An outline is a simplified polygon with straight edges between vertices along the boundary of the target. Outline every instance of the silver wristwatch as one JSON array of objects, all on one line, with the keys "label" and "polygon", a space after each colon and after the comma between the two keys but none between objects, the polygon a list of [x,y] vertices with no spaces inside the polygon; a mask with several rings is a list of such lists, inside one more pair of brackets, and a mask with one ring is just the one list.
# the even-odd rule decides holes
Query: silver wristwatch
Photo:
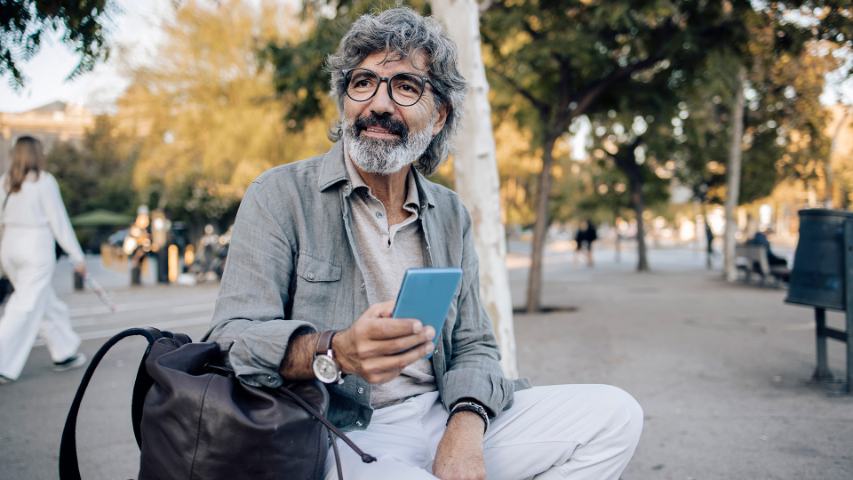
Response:
[{"label": "silver wristwatch", "polygon": [[330,384],[333,383],[343,384],[342,373],[337,363],[334,358],[334,353],[332,347],[332,339],[337,331],[329,330],[320,334],[312,365],[313,371],[317,379],[324,383]]}]

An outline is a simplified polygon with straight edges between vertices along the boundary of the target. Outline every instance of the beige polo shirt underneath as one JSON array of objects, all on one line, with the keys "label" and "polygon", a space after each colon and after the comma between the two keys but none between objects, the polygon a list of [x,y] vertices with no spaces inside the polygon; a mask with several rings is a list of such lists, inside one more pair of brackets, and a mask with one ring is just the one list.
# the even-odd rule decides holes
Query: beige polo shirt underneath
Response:
[{"label": "beige polo shirt underneath", "polygon": [[[368,301],[372,304],[396,299],[397,294],[406,270],[425,266],[423,235],[418,214],[419,198],[414,176],[410,171],[407,177],[407,191],[404,207],[410,214],[403,222],[389,226],[384,205],[372,193],[350,160],[349,155],[345,153],[345,161],[353,192],[349,198],[357,253],[362,267]],[[434,372],[431,364],[427,359],[421,358],[404,369],[398,377],[384,384],[373,386],[371,392],[371,406],[378,408],[398,403],[412,396],[436,390]]]}]

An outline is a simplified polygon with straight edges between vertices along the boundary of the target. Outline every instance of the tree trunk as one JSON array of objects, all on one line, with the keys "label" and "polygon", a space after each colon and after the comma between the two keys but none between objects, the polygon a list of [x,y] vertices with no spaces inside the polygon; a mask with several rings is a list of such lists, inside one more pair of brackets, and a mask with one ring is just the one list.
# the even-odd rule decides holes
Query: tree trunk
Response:
[{"label": "tree trunk", "polygon": [[745,68],[741,66],[738,73],[733,110],[730,148],[726,171],[727,183],[725,210],[724,265],[724,274],[727,281],[732,282],[737,279],[737,273],[735,261],[735,236],[737,228],[735,216],[735,211],[738,204],[741,174],[742,144],[744,121],[744,86],[746,78]]},{"label": "tree trunk", "polygon": [[833,133],[831,140],[830,149],[824,164],[825,176],[825,188],[824,203],[826,208],[833,209],[833,181],[832,158],[838,146],[838,142],[850,114],[850,107],[846,107],[843,112]]},{"label": "tree trunk", "polygon": [[614,218],[613,222],[615,233],[616,233],[614,251],[615,255],[614,256],[615,263],[621,263],[621,243],[622,237],[621,233],[619,229],[619,223],[620,217],[618,209],[614,213]]},{"label": "tree trunk", "polygon": [[631,188],[631,203],[636,217],[637,227],[637,246],[638,260],[636,270],[639,272],[647,272],[650,270],[647,256],[647,248],[645,238],[645,230],[643,214],[644,212],[644,198],[642,190],[642,181],[638,179],[636,182],[633,178],[630,182]]},{"label": "tree trunk", "polygon": [[526,309],[527,313],[534,313],[541,309],[540,301],[541,297],[542,275],[542,262],[546,245],[547,229],[550,222],[548,216],[549,199],[551,187],[551,169],[553,162],[553,148],[557,137],[553,135],[544,134],[542,170],[539,175],[537,185],[536,213],[532,243],[531,262],[528,279]]},{"label": "tree trunk", "polygon": [[647,247],[645,239],[645,228],[643,214],[645,209],[643,189],[644,183],[643,171],[641,166],[637,164],[635,151],[642,142],[642,137],[637,137],[631,144],[624,146],[612,157],[616,166],[628,177],[630,205],[636,216],[637,228],[637,249],[638,257],[637,272],[645,272],[650,270],[647,255]]},{"label": "tree trunk", "polygon": [[457,44],[461,71],[469,83],[465,104],[465,112],[455,146],[455,186],[472,217],[475,245],[480,261],[480,286],[481,302],[491,318],[501,353],[504,374],[511,379],[518,376],[510,289],[506,261],[506,237],[500,209],[499,180],[488,96],[489,89],[482,60],[480,46],[478,4],[473,0],[431,0],[434,15],[443,22],[449,35]]}]

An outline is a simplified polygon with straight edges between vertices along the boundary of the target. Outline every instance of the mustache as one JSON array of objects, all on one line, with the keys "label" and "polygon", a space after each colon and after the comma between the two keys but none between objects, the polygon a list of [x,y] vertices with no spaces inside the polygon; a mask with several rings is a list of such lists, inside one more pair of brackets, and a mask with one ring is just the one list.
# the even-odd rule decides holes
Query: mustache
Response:
[{"label": "mustache", "polygon": [[370,115],[358,118],[353,125],[357,137],[366,129],[370,127],[379,127],[384,129],[391,133],[399,136],[401,141],[406,141],[408,136],[408,129],[403,123],[394,119],[389,115],[378,115],[371,113]]}]

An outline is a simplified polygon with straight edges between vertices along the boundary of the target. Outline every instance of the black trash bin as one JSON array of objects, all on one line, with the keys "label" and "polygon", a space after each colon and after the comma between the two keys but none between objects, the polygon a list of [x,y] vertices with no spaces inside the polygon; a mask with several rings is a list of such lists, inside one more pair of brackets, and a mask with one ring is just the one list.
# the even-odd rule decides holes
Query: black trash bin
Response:
[{"label": "black trash bin", "polygon": [[[800,221],[800,235],[796,250],[786,302],[815,307],[817,364],[815,378],[819,380],[831,380],[832,376],[828,366],[826,348],[827,337],[846,342],[847,352],[846,392],[850,393],[853,382],[853,344],[850,340],[850,334],[853,330],[853,213],[844,211],[823,209],[805,209],[799,211]],[[835,330],[826,326],[826,309],[846,311],[846,331]]]}]

